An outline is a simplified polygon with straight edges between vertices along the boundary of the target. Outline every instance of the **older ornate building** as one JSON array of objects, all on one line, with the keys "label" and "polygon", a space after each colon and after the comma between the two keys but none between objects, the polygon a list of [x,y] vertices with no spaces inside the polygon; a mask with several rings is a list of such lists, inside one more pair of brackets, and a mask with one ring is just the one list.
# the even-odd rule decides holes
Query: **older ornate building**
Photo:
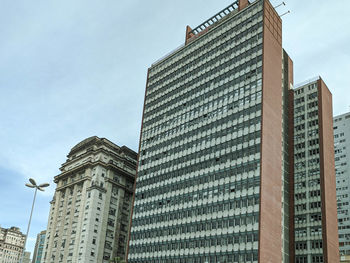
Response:
[{"label": "older ornate building", "polygon": [[2,228],[0,226],[0,262],[3,263],[18,263],[23,253],[24,244],[25,240],[25,235],[21,233],[20,229],[16,227],[12,227],[8,229]]},{"label": "older ornate building", "polygon": [[55,177],[56,189],[51,205],[43,254],[43,262],[49,263],[58,262],[79,262],[83,263],[94,262],[107,262],[113,257],[125,257],[128,232],[130,221],[130,213],[136,169],[136,162],[137,154],[125,146],[119,147],[107,139],[94,136],[84,140],[72,148],[65,163],[60,167],[61,173]]}]

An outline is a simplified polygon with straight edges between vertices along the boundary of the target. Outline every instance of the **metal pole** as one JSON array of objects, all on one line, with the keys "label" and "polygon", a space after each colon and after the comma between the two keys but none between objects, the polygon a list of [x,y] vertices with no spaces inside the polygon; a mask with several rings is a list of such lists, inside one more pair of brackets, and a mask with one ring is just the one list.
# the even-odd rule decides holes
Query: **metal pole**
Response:
[{"label": "metal pole", "polygon": [[30,217],[28,225],[26,234],[25,239],[23,251],[22,255],[20,259],[19,263],[22,263],[24,258],[26,246],[26,242],[28,237],[30,227],[32,216],[33,211],[36,198],[37,188],[38,187],[35,187],[35,191],[33,201],[31,210]]}]

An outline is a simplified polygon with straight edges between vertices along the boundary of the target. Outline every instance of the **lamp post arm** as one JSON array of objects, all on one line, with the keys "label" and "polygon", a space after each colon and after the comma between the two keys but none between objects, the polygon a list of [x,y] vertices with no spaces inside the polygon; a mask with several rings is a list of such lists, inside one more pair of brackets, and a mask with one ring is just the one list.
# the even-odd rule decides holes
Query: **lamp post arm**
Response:
[{"label": "lamp post arm", "polygon": [[19,262],[22,263],[24,258],[26,246],[26,244],[29,232],[32,216],[33,211],[36,198],[37,191],[37,187],[36,186],[35,190],[32,206],[30,216],[28,225],[26,234],[25,239],[23,251],[21,258]]}]

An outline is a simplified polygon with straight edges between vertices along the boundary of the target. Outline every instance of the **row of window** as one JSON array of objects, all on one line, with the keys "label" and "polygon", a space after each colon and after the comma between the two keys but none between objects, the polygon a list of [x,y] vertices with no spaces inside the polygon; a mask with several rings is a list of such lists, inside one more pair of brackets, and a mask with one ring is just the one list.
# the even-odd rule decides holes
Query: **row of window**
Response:
[{"label": "row of window", "polygon": [[[172,138],[168,138],[164,141],[156,141],[150,145],[145,146],[145,140],[141,141],[141,146],[142,150],[141,153],[141,157],[148,152],[156,152],[157,150],[161,152],[165,152],[169,148],[169,144],[172,148],[178,147],[182,148],[181,150],[190,148],[183,141],[183,137],[185,132],[186,138],[191,138],[195,136],[200,136],[205,131],[209,132],[214,130],[220,134],[221,131],[222,135],[231,133],[233,130],[236,131],[241,130],[244,126],[243,121],[239,121],[252,115],[257,116],[261,116],[261,103],[257,103],[257,104],[246,109],[240,110],[225,117],[216,119],[215,122],[208,123],[203,125],[197,129],[192,129],[182,130],[185,131],[177,136]],[[224,124],[233,123],[234,120],[237,120],[238,129],[231,127],[222,128]]]},{"label": "row of window", "polygon": [[195,238],[164,242],[157,242],[147,243],[147,245],[130,245],[130,250],[132,254],[140,254],[154,252],[158,252],[175,250],[197,248],[209,248],[213,246],[224,246],[236,244],[245,244],[254,242],[258,242],[258,235],[257,231],[255,232],[242,232],[231,235],[222,236],[199,237]]},{"label": "row of window", "polygon": [[[180,109],[173,109],[174,113],[163,116],[155,116],[155,120],[152,122],[152,126],[148,129],[143,129],[143,139],[148,141],[150,137],[160,134],[164,130],[174,129],[187,126],[186,123],[197,123],[204,120],[208,120],[209,118],[218,116],[230,110],[236,109],[240,106],[247,105],[260,99],[262,95],[261,86],[257,91],[256,90],[243,93],[239,96],[234,94],[240,90],[240,89],[233,90],[230,94],[226,94],[226,93],[219,97],[214,99],[210,99],[204,95],[198,96],[197,99],[199,100],[198,104],[194,109],[196,102],[192,101],[189,103],[183,103]],[[178,115],[168,121],[168,116],[177,114]],[[186,112],[181,112],[185,106],[187,110]],[[216,94],[217,90],[215,89],[211,91]],[[259,74],[261,68],[258,68]],[[190,104],[188,108],[186,104]],[[210,97],[214,98],[214,96]]]},{"label": "row of window", "polygon": [[[223,163],[223,160],[235,160],[239,157],[257,156],[255,155],[260,152],[260,143],[250,147],[243,148],[237,150],[225,157],[223,155],[222,159],[217,160],[216,158],[208,161],[201,161],[197,163],[190,163],[186,161],[174,169],[173,166],[168,167],[163,164],[158,165],[143,171],[143,175],[144,179],[148,179],[148,183],[144,185],[148,185],[162,181],[168,178],[178,178],[178,176],[189,174],[207,169],[208,168],[214,167]],[[235,174],[247,173],[256,169],[254,165],[253,166],[246,160],[245,162],[237,163],[237,165],[231,168]],[[162,172],[165,171],[174,176],[165,175],[167,174]],[[143,185],[141,179],[140,182],[136,183]],[[227,146],[226,144],[222,146]],[[157,170],[159,171],[152,171]],[[228,147],[223,148],[224,149]]]},{"label": "row of window", "polygon": [[[299,212],[302,211],[306,211],[307,209],[307,204],[305,203],[303,204],[301,204],[295,205],[295,210]],[[312,202],[310,203],[309,204],[309,209],[321,208],[321,202]]]},{"label": "row of window", "polygon": [[133,227],[147,225],[159,222],[167,222],[170,220],[174,220],[190,218],[200,215],[204,215],[218,212],[223,211],[231,211],[235,208],[246,208],[255,206],[259,200],[258,196],[252,197],[247,197],[236,200],[232,200],[231,202],[225,201],[209,204],[203,205],[199,205],[195,207],[191,207],[173,211],[165,212],[158,214],[147,215],[133,218]]},{"label": "row of window", "polygon": [[[307,100],[313,100],[318,97],[318,93],[317,92],[313,92],[315,93],[312,93],[308,95],[307,96]],[[297,105],[301,103],[305,103],[305,97],[300,97],[294,100],[294,104]]]},{"label": "row of window", "polygon": [[170,225],[172,226],[155,227],[151,229],[146,229],[138,230],[140,229],[135,229],[132,234],[133,240],[141,240],[144,244],[151,241],[145,239],[154,239],[160,237],[165,237],[172,238],[175,236],[191,233],[215,230],[231,228],[237,226],[245,226],[258,223],[259,217],[258,213],[249,213],[245,214],[222,218],[217,219],[205,220],[194,222],[185,223]]},{"label": "row of window", "polygon": [[[305,130],[306,125],[304,124],[306,123],[303,123],[295,126],[295,131],[300,131]],[[318,125],[318,119],[310,121],[308,121],[308,128],[311,128]]]},{"label": "row of window", "polygon": [[[217,152],[222,150],[222,144],[217,144],[209,148],[201,149],[203,150],[195,152],[196,146],[193,146],[189,149],[187,144],[185,145],[178,145],[170,149],[163,152],[157,153],[157,150],[154,155],[150,158],[145,154],[149,151],[144,150],[143,153],[145,157],[145,160],[149,159],[152,161],[157,161],[163,158],[169,158],[167,157],[173,158],[175,154],[179,154],[188,151],[193,152],[185,156],[190,160],[198,158],[204,156],[217,153]],[[229,140],[229,147],[238,146],[238,145],[255,141],[260,138],[260,131],[255,131],[257,132],[253,132],[246,134],[237,134],[237,138]],[[234,129],[226,128],[228,129],[223,129],[218,131],[214,133],[207,133],[200,138],[196,140],[192,140],[193,144],[198,145],[201,140],[203,144],[204,143],[209,142],[213,140],[218,140],[221,138],[224,142],[224,140],[229,133],[227,133]],[[241,125],[237,124],[236,127]]]},{"label": "row of window", "polygon": [[[202,200],[215,197],[223,196],[226,194],[233,193],[237,191],[241,191],[243,189],[251,189],[256,186],[258,186],[258,183],[256,183],[252,182],[244,184],[232,184],[222,185],[201,190],[196,191],[189,193],[181,195],[176,195],[158,200],[140,204],[135,205],[135,211],[139,212],[146,211],[153,211],[156,209],[175,206],[173,205],[187,204],[191,202]],[[234,208],[242,208],[247,206],[246,202],[248,199],[248,206],[251,206],[257,204],[258,197],[243,197],[237,198],[232,203]],[[224,211],[220,204],[218,207],[212,210],[215,212],[218,211]],[[200,212],[198,211],[198,212],[200,216]]]},{"label": "row of window", "polygon": [[[210,173],[198,176],[180,181],[175,181],[162,185],[161,187],[157,186],[150,191],[149,189],[145,190],[138,188],[135,195],[137,200],[155,197],[181,190],[191,189],[189,188],[212,182],[215,184],[215,181],[220,179],[229,178],[231,182],[228,184],[221,184],[215,187],[219,188],[218,193],[223,194],[230,192],[240,191],[247,186],[254,185],[254,181],[259,181],[258,177],[246,179],[240,179],[233,181],[242,171],[237,167],[232,167],[231,169],[224,171],[219,171],[215,173]],[[249,168],[244,168],[245,171],[252,169],[250,166],[256,167],[257,170],[260,165],[260,160],[250,161],[252,162],[243,163],[243,166],[247,166]],[[206,185],[206,189],[202,189],[201,191],[207,191],[209,185]],[[197,195],[199,194],[193,191],[190,195]]]},{"label": "row of window", "polygon": [[307,241],[297,242],[296,241],[295,248],[297,250],[307,250],[308,248],[315,249],[319,249],[323,247],[323,243],[322,240],[312,240],[311,242],[310,240],[310,244],[308,247],[308,243]]},{"label": "row of window", "polygon": [[295,189],[298,190],[301,188],[305,188],[308,184],[309,187],[312,187],[320,185],[320,178],[315,178],[317,179],[310,179],[312,180],[298,182],[293,185],[295,185]]},{"label": "row of window", "polygon": [[294,218],[294,219],[295,224],[304,224],[309,222],[310,223],[314,223],[318,222],[321,223],[322,219],[321,211],[317,213],[307,214],[296,215]]},{"label": "row of window", "polygon": [[[317,197],[321,195],[321,191],[319,190],[314,190],[309,192],[309,197]],[[295,199],[298,200],[306,199],[306,192],[301,192],[303,193],[299,193],[295,194]]]},{"label": "row of window", "polygon": [[311,261],[312,262],[308,261],[308,256],[306,255],[299,255],[297,256],[296,257],[296,263],[321,263],[325,262],[323,260],[323,256],[321,255],[312,255],[311,260]]},{"label": "row of window", "polygon": [[[209,33],[209,35],[204,41],[206,41],[205,46],[203,43],[203,39],[201,39],[192,44],[189,48],[184,49],[184,51],[189,53],[185,56],[181,57],[183,52],[179,52],[177,55],[169,60],[177,60],[174,64],[170,63],[163,69],[154,74],[152,73],[160,66],[152,67],[150,71],[150,81],[152,82],[157,79],[174,69],[177,75],[180,73],[176,69],[189,67],[188,61],[195,60],[195,58],[201,58],[205,54],[211,53],[216,53],[219,47],[227,42],[227,40],[231,40],[233,36],[236,43],[238,43],[243,40],[243,37],[253,33],[257,23],[253,25],[251,24],[251,20],[261,20],[262,16],[262,12],[261,11],[252,16],[250,20],[246,20],[241,23],[236,25],[232,27],[232,23],[237,23],[237,19],[233,20],[231,24],[225,24],[226,29],[224,34],[224,32],[217,31],[213,33]],[[243,23],[250,27],[242,30]],[[261,28],[262,24],[261,23],[258,24]],[[217,35],[214,37],[215,33]],[[207,40],[211,38],[211,40]]]},{"label": "row of window", "polygon": [[[224,91],[223,87],[219,87],[226,83],[231,86],[237,86],[246,82],[248,84],[254,80],[251,75],[244,73],[248,70],[252,70],[251,66],[254,66],[257,61],[256,57],[251,58],[253,54],[256,56],[260,55],[261,51],[262,45],[258,45],[258,46],[242,54],[238,58],[245,62],[240,66],[235,67],[231,60],[222,64],[215,69],[203,75],[195,76],[189,73],[185,76],[178,80],[173,85],[177,88],[170,92],[172,86],[168,85],[167,93],[156,100],[151,102],[146,94],[146,108],[151,109],[157,106],[159,109],[155,110],[151,110],[150,117],[164,109],[168,109],[175,108],[175,102],[181,102],[176,96],[188,87],[195,87],[194,90],[183,91],[183,93],[187,93],[186,100],[194,94],[196,93],[204,95],[205,91],[215,88],[216,92]],[[174,103],[172,107],[170,107],[164,103],[170,99],[168,98],[173,98]],[[254,74],[256,75],[262,71],[257,68]],[[147,117],[144,121],[148,121]],[[159,103],[165,104],[163,106]],[[146,128],[148,128],[146,124]]]},{"label": "row of window", "polygon": [[[179,137],[183,138],[183,134],[180,134],[181,131],[183,131],[189,127],[202,122],[207,119],[213,119],[217,120],[217,116],[220,114],[221,115],[229,111],[229,107],[224,107],[217,111],[211,113],[205,114],[198,118],[181,125],[177,127],[163,132],[146,140],[148,142],[156,141],[164,139],[169,142],[171,140],[170,136],[175,135],[179,135],[173,139],[177,140]],[[225,129],[219,130],[213,134],[209,138],[210,134],[205,137],[201,137],[196,140],[192,140],[190,145],[189,143],[186,148],[183,146],[180,147],[187,149],[192,146],[201,144],[207,140],[208,141],[215,138],[224,137],[228,135],[228,134],[242,132],[245,127],[251,128],[251,126],[258,125],[258,128],[261,122],[261,118],[262,117],[258,116],[245,121],[236,125],[233,125]],[[145,147],[143,147],[142,152],[145,153],[148,149]],[[198,134],[203,134],[201,129],[197,129]],[[141,160],[144,160],[148,157],[142,156]],[[164,157],[164,151],[163,154]]]},{"label": "row of window", "polygon": [[311,236],[322,235],[322,227],[320,226],[315,226],[313,227],[295,228],[295,237],[306,237],[309,229],[309,232]]},{"label": "row of window", "polygon": [[320,159],[318,158],[312,158],[314,159],[310,159],[306,162],[307,161],[302,161],[296,162],[294,166],[296,170],[297,169],[304,169],[304,167],[305,169],[307,162],[309,166],[319,165],[320,161]]},{"label": "row of window", "polygon": [[[183,80],[185,76],[190,76],[194,78],[200,77],[204,74],[208,75],[220,71],[225,68],[232,68],[236,63],[240,64],[233,69],[237,72],[245,69],[250,66],[256,65],[261,59],[254,58],[244,59],[247,53],[243,51],[249,47],[249,54],[253,54],[261,49],[262,33],[258,34],[257,33],[259,27],[257,26],[253,29],[256,33],[239,45],[233,46],[231,45],[235,42],[231,40],[222,45],[218,48],[215,48],[216,53],[212,52],[206,53],[191,62],[177,71],[179,72],[173,72],[154,83],[149,82],[147,90],[147,94],[149,106],[151,106],[147,112],[146,117],[151,116],[152,112],[156,113],[154,106],[160,104],[156,107],[160,107],[165,103],[159,100],[167,94],[166,103],[173,104],[168,100],[175,96],[181,94],[178,90],[170,87],[176,87]],[[154,88],[158,88],[156,93],[149,92]],[[229,50],[219,53],[222,50],[228,48],[232,46]],[[166,83],[166,86],[162,85]],[[187,85],[188,87],[193,85]],[[193,89],[191,93],[194,93]]]},{"label": "row of window", "polygon": [[258,250],[242,250],[234,253],[230,252],[227,253],[223,252],[216,252],[215,255],[211,255],[208,253],[199,254],[191,255],[165,256],[154,256],[150,258],[144,256],[133,258],[135,257],[129,257],[128,262],[133,263],[142,263],[146,262],[153,263],[253,263],[257,262],[258,258]]}]

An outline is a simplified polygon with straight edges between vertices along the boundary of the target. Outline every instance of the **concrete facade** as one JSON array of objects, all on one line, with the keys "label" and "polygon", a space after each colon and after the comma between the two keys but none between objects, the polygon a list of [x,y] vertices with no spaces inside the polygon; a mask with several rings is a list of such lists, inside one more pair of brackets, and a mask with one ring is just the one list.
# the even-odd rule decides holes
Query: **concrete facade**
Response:
[{"label": "concrete facade", "polygon": [[235,2],[194,29],[186,27],[185,43],[165,57],[155,62],[148,70],[140,140],[138,166],[128,259],[128,263],[257,263],[334,263],[339,261],[338,246],[332,115],[332,96],[325,84],[320,78],[297,88],[293,89],[293,62],[282,47],[282,20],[268,0],[247,1],[243,0]]},{"label": "concrete facade", "polygon": [[21,233],[20,229],[16,227],[12,227],[7,229],[5,228],[0,227],[0,262],[3,263],[18,263],[23,253],[25,239],[25,235]]},{"label": "concrete facade", "polygon": [[31,252],[26,251],[24,254],[22,263],[30,263],[31,261],[31,257],[30,259],[31,253]]},{"label": "concrete facade", "polygon": [[337,184],[337,199],[338,219],[339,241],[340,255],[350,257],[350,113],[346,113],[333,118],[334,124],[334,136],[335,158],[335,164]]},{"label": "concrete facade", "polygon": [[185,44],[170,55],[153,64],[148,71],[140,145],[137,180],[128,263],[147,262],[177,263],[186,262],[289,262],[291,246],[289,242],[289,203],[289,184],[284,182],[290,168],[287,164],[288,157],[287,144],[283,144],[283,128],[288,129],[288,108],[283,106],[283,98],[289,103],[288,98],[292,80],[292,63],[285,53],[286,69],[282,65],[284,53],[282,47],[282,21],[268,0],[255,2],[239,1],[236,6],[230,6],[221,14],[194,29],[187,27]]},{"label": "concrete facade", "polygon": [[46,230],[42,231],[37,235],[37,237],[36,242],[33,255],[32,263],[43,263],[42,259],[42,255],[44,247],[45,240],[46,234]]},{"label": "concrete facade", "polygon": [[51,205],[43,254],[43,262],[47,263],[62,262],[70,263],[107,262],[112,258],[117,257],[125,258],[130,220],[134,180],[135,180],[137,154],[125,146],[120,147],[106,139],[94,136],[84,140],[72,148],[67,157],[67,161],[60,167],[61,173],[55,177],[56,189]]},{"label": "concrete facade", "polygon": [[294,203],[294,217],[295,259],[295,263],[322,262],[330,263],[339,261],[339,253],[337,229],[336,210],[336,189],[335,185],[333,131],[332,126],[332,95],[320,77],[298,86],[294,91]]}]

